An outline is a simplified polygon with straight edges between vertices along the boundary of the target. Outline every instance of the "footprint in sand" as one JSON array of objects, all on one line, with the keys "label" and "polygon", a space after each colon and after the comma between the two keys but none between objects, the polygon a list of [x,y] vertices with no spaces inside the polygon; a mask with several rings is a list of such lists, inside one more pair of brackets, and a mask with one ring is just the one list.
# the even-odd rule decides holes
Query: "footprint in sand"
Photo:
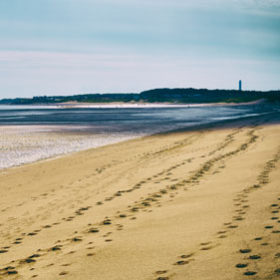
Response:
[{"label": "footprint in sand", "polygon": [[238,268],[244,268],[248,266],[248,264],[242,264],[240,263],[235,266]]},{"label": "footprint in sand", "polygon": [[240,216],[238,216],[233,219],[236,221],[241,221],[245,219]]},{"label": "footprint in sand", "polygon": [[259,241],[263,239],[262,237],[257,237],[253,240]]},{"label": "footprint in sand", "polygon": [[0,250],[0,254],[8,252],[8,250]]},{"label": "footprint in sand", "polygon": [[251,255],[250,254],[249,259],[257,260],[255,259],[259,259],[262,257],[258,255]]},{"label": "footprint in sand", "polygon": [[274,227],[270,225],[268,226],[263,227],[266,229],[272,229]]},{"label": "footprint in sand", "polygon": [[182,260],[175,262],[174,265],[184,265],[190,263],[187,261]]},{"label": "footprint in sand", "polygon": [[51,228],[51,225],[46,225],[44,226],[42,227],[44,228]]},{"label": "footprint in sand", "polygon": [[280,253],[276,253],[275,256],[275,258],[280,258]]},{"label": "footprint in sand", "polygon": [[34,258],[37,258],[41,256],[40,254],[34,254],[28,257],[32,259]]},{"label": "footprint in sand", "polygon": [[167,270],[162,270],[160,271],[156,271],[155,274],[159,275],[164,274],[168,272]]},{"label": "footprint in sand", "polygon": [[8,275],[14,275],[19,273],[15,270],[10,270],[6,272]]},{"label": "footprint in sand", "polygon": [[111,220],[109,219],[105,219],[107,220],[104,220],[102,224],[105,225],[110,225],[111,224]]},{"label": "footprint in sand", "polygon": [[244,272],[244,275],[248,276],[252,276],[257,274],[257,272],[253,271],[248,271]]},{"label": "footprint in sand", "polygon": [[203,247],[199,250],[207,251],[205,250],[209,250],[213,248],[212,246],[207,246],[209,247]]},{"label": "footprint in sand", "polygon": [[246,254],[251,252],[251,249],[240,249],[239,252],[243,254]]},{"label": "footprint in sand", "polygon": [[32,258],[27,258],[19,262],[22,264],[27,263],[32,263],[37,261]]},{"label": "footprint in sand", "polygon": [[119,217],[122,218],[124,218],[128,216],[124,214],[120,214]]},{"label": "footprint in sand", "polygon": [[261,243],[261,246],[268,246],[270,244],[268,243]]},{"label": "footprint in sand", "polygon": [[62,250],[61,249],[62,246],[61,245],[57,245],[53,247],[49,250],[54,251]]},{"label": "footprint in sand", "polygon": [[228,226],[228,228],[233,229],[233,228],[237,228],[239,226],[235,225],[232,225]]},{"label": "footprint in sand", "polygon": [[203,246],[211,244],[211,242],[203,242],[205,243],[201,243],[199,244]]},{"label": "footprint in sand", "polygon": [[98,233],[99,231],[100,230],[96,228],[92,228],[87,231],[90,233]]},{"label": "footprint in sand", "polygon": [[72,239],[73,242],[79,242],[83,240],[79,237],[75,237],[73,238]]},{"label": "footprint in sand", "polygon": [[192,257],[190,256],[193,256],[193,252],[192,254],[182,255],[179,257],[185,259]]}]

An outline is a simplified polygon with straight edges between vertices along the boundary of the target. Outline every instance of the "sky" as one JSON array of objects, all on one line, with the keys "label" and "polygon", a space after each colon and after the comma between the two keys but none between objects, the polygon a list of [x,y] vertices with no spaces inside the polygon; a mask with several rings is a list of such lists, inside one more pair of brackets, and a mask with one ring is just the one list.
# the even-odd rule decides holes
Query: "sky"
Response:
[{"label": "sky", "polygon": [[239,80],[243,80],[243,90],[265,90],[280,89],[280,0],[105,0],[0,0],[0,98],[27,97],[43,95],[61,95],[85,93],[121,93],[140,92],[147,89],[168,87],[237,89]]}]

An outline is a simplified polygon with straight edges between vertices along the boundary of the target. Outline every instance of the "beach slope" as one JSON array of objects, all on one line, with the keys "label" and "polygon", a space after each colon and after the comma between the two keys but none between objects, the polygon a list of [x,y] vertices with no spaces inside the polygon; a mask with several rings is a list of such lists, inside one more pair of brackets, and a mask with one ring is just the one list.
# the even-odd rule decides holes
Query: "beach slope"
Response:
[{"label": "beach slope", "polygon": [[280,125],[272,122],[269,116],[261,119],[251,119],[218,127],[161,134],[85,151],[53,160],[49,160],[1,171],[0,180],[0,279],[95,279],[99,280],[186,279],[198,280],[213,279],[217,280],[234,279],[280,279],[280,143]]}]

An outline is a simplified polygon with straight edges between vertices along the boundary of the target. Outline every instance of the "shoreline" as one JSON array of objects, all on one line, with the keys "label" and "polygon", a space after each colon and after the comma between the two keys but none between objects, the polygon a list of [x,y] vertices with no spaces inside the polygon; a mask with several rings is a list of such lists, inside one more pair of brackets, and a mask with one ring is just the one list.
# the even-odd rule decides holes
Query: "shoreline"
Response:
[{"label": "shoreline", "polygon": [[[240,125],[241,122],[244,125],[250,123],[252,119],[258,120],[262,118],[267,115],[272,115],[276,112],[271,112],[269,113],[262,113],[245,116],[220,120],[213,121],[209,123],[204,123],[188,126],[160,131],[152,133],[141,134],[137,135],[125,136],[120,135],[118,136],[113,136],[108,135],[103,137],[103,142],[99,144],[95,143],[88,146],[78,148],[64,152],[63,151],[54,153],[46,156],[39,157],[35,159],[27,160],[26,162],[18,163],[13,164],[7,167],[0,168],[0,173],[8,170],[12,168],[19,168],[26,165],[35,164],[39,162],[54,160],[59,158],[71,156],[77,154],[81,152],[91,151],[91,150],[116,144],[129,141],[133,141],[135,139],[141,139],[147,137],[163,135],[180,132],[197,132],[203,130],[214,130],[231,128],[235,126],[235,124]],[[36,126],[34,127],[39,128],[39,134],[46,130],[49,135],[54,135],[58,132],[61,133],[64,131],[70,134],[70,136],[73,131],[75,137],[75,131],[77,131],[77,127],[71,126],[57,126],[57,132],[56,131],[53,126],[44,125]],[[28,125],[11,125],[5,126],[0,126],[0,128],[6,128],[15,129],[29,127]],[[83,136],[96,137],[88,131],[81,133],[76,136]],[[109,137],[113,137],[111,141]],[[24,130],[26,134],[26,130],[24,129]]]},{"label": "shoreline", "polygon": [[[17,168],[26,165],[46,161],[53,160],[61,157],[70,156],[80,152],[88,151],[102,147],[136,139],[138,139],[155,135],[168,134],[176,132],[198,131],[202,129],[217,129],[220,127],[227,127],[236,122],[238,123],[243,122],[245,123],[252,118],[262,118],[264,113],[263,114],[238,117],[213,121],[209,123],[204,123],[161,131],[128,136],[120,135],[109,135],[103,136],[102,143],[88,144],[84,143],[84,146],[78,147],[74,147],[67,151],[57,151],[51,152],[51,149],[47,152],[51,154],[41,156],[38,154],[33,160],[32,158],[22,162],[12,164],[6,167],[0,168],[0,173],[11,168]],[[29,138],[36,137],[33,141],[47,142],[52,141],[52,142],[65,141],[60,135],[62,133],[70,136],[73,135],[80,142],[77,137],[97,137],[89,131],[82,132],[84,127],[79,128],[72,125],[64,126],[37,125],[33,126],[23,125],[2,125],[0,128],[15,130],[24,129],[24,134],[27,134],[25,137]],[[40,135],[45,134],[47,135],[37,139],[36,133]],[[12,133],[13,139],[20,136]],[[31,129],[30,136],[28,136],[28,131]],[[270,112],[264,114],[274,114]],[[29,145],[33,145],[31,140]],[[35,128],[35,132],[31,131]],[[41,148],[47,149],[42,146]],[[36,129],[40,129],[37,132]],[[26,132],[26,128],[28,128]],[[73,143],[71,143],[72,147]]]},{"label": "shoreline", "polygon": [[[3,128],[6,134],[6,142],[9,142],[8,146],[4,147],[2,153],[2,157],[0,161],[0,173],[8,170],[12,168],[18,168],[22,166],[53,160],[63,157],[73,155],[77,153],[110,145],[142,137],[145,135],[130,135],[100,134],[95,134],[89,131],[80,130],[72,126],[58,126],[56,127],[43,125],[31,127],[27,125],[10,125],[8,126],[0,126],[0,133]],[[8,167],[3,165],[7,157],[8,159],[16,157],[16,156],[20,158],[16,161],[10,163]],[[4,132],[1,138],[5,137]],[[4,157],[7,150],[8,154]],[[68,147],[62,147],[66,145]]]},{"label": "shoreline", "polygon": [[226,103],[221,102],[215,103],[187,103],[183,104],[175,103],[143,103],[145,102],[137,103],[116,102],[106,103],[89,103],[79,102],[55,103],[37,104],[17,105],[13,104],[9,105],[0,104],[0,108],[5,106],[24,107],[32,107],[36,108],[36,107],[40,108],[44,107],[51,108],[105,108],[166,108],[195,107],[204,107],[227,106],[241,106],[261,104],[266,102],[265,99],[261,99],[249,102],[245,102],[235,103],[236,102]]}]

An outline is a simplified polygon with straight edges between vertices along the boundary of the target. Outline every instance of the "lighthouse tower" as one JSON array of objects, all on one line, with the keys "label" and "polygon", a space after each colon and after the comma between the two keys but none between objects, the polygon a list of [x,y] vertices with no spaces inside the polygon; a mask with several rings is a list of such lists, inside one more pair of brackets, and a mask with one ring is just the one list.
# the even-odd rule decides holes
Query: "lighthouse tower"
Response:
[{"label": "lighthouse tower", "polygon": [[239,91],[242,91],[242,82],[243,81],[239,80]]}]

